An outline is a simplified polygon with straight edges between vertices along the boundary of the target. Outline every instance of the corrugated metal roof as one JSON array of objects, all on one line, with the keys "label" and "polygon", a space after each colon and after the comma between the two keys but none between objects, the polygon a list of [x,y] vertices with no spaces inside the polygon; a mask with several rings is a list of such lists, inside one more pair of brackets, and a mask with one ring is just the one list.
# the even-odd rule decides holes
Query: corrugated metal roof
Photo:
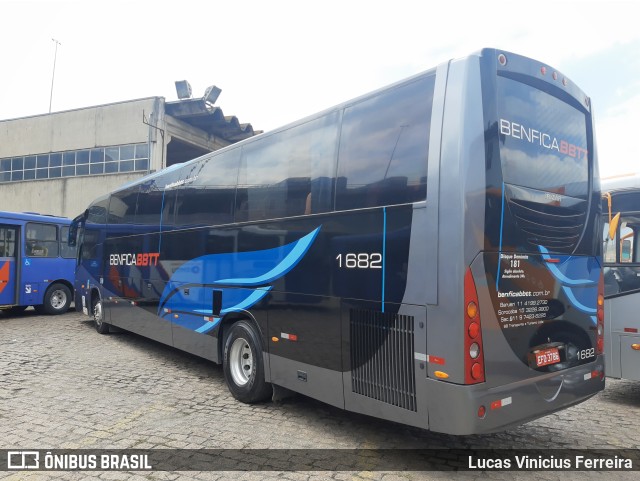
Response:
[{"label": "corrugated metal roof", "polygon": [[263,132],[254,130],[250,123],[240,123],[236,116],[225,116],[221,109],[206,102],[202,99],[185,99],[165,103],[165,110],[167,114],[206,132],[221,138],[230,142],[236,142],[253,136]]}]

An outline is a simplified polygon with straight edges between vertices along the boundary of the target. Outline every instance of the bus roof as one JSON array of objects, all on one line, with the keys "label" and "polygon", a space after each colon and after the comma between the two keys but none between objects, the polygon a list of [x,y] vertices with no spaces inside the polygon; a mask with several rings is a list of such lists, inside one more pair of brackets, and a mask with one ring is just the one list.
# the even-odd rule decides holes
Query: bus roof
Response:
[{"label": "bus roof", "polygon": [[603,193],[610,192],[617,192],[629,190],[636,190],[640,189],[640,174],[636,173],[613,177],[601,180],[601,189]]},{"label": "bus roof", "polygon": [[71,220],[65,217],[29,212],[18,212],[0,211],[0,219],[4,220],[8,220],[29,222],[43,222],[67,225],[71,223]]}]

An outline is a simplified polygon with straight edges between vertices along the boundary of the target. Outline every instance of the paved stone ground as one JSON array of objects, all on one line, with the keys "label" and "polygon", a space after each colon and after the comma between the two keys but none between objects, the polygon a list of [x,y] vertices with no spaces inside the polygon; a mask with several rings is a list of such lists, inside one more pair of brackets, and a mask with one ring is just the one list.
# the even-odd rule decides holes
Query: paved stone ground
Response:
[{"label": "paved stone ground", "polygon": [[[136,448],[142,449],[297,448],[309,449],[334,448],[611,448],[640,448],[640,383],[608,380],[606,390],[583,404],[502,433],[461,437],[443,435],[345,412],[299,395],[280,404],[245,405],[233,399],[226,388],[221,367],[204,360],[129,333],[120,333],[103,336],[96,333],[91,322],[80,313],[72,312],[56,317],[39,316],[30,310],[15,318],[0,313],[0,449],[52,449],[73,448],[96,449]],[[362,471],[264,472],[0,472],[0,478],[15,480],[83,479],[180,480],[258,480],[262,479],[301,480],[361,480],[530,479],[601,479],[604,475],[594,472],[396,472]],[[638,479],[639,473],[608,472],[605,479]]]}]

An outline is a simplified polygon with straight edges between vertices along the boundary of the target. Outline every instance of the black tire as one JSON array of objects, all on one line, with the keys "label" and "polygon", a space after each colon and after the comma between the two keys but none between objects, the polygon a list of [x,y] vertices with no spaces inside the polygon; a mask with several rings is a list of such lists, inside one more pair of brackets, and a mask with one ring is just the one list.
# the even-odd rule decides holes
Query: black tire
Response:
[{"label": "black tire", "polygon": [[249,321],[239,321],[231,326],[226,333],[224,340],[224,346],[223,369],[226,382],[231,394],[238,400],[245,403],[254,403],[266,400],[272,396],[272,389],[271,384],[265,382],[265,373],[262,344],[256,329]]},{"label": "black tire", "polygon": [[92,314],[94,321],[94,325],[97,332],[101,334],[108,334],[110,331],[110,326],[104,320],[104,311],[102,307],[102,302],[100,298],[97,298],[92,304]]},{"label": "black tire", "polygon": [[71,302],[71,293],[68,287],[60,283],[55,283],[48,288],[45,294],[43,303],[41,309],[36,309],[39,311],[41,310],[45,313],[51,315],[56,315],[65,313],[69,309]]}]

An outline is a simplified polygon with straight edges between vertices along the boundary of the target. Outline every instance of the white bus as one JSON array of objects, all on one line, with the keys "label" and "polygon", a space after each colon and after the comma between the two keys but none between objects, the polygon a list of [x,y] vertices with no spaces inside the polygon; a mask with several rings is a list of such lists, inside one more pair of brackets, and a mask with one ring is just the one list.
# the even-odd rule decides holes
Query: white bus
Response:
[{"label": "white bus", "polygon": [[636,175],[602,181],[604,220],[603,237],[606,327],[605,332],[606,376],[640,381],[640,176]]}]

